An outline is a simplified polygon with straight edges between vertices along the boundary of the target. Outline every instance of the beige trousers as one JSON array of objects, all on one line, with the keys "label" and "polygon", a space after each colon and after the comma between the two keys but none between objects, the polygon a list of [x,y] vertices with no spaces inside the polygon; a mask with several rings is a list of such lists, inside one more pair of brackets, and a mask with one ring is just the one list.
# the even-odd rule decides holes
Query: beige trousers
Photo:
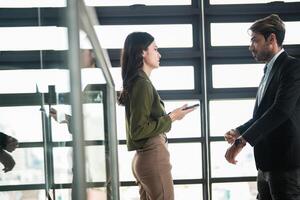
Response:
[{"label": "beige trousers", "polygon": [[140,188],[139,192],[141,200],[174,200],[174,194],[173,181],[171,173],[170,155],[168,150],[165,136],[162,134],[149,139],[148,140],[143,148],[144,149],[137,150],[132,162],[132,170],[135,177]]}]

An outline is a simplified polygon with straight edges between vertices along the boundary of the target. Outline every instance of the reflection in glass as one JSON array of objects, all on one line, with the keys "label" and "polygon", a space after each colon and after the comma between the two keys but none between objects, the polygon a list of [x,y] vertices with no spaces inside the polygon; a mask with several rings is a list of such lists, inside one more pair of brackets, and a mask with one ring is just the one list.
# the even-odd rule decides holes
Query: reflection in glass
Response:
[{"label": "reflection in glass", "polygon": [[[84,91],[83,98],[84,103],[83,106],[83,115],[85,136],[85,140],[104,140],[104,120],[103,115],[104,117],[103,104],[103,93],[96,88],[92,87],[98,84],[102,83],[100,74],[103,74],[99,68],[86,68],[81,70],[82,74],[82,87]],[[53,141],[68,141],[72,140],[72,135],[70,134],[66,123],[59,123],[52,119],[52,125]],[[65,114],[72,115],[71,109],[70,105],[60,104],[61,102],[58,102],[58,105],[51,106],[57,111],[57,115],[63,118]],[[62,100],[63,94],[58,94],[58,99]],[[67,102],[62,102],[63,103]]]},{"label": "reflection in glass", "polygon": [[8,185],[31,184],[44,184],[45,177],[44,172],[44,162],[43,149],[41,148],[18,148],[13,152],[11,154],[14,159],[16,163],[16,164],[12,171],[5,173],[5,174],[1,172],[2,173],[0,177],[0,185]]},{"label": "reflection in glass", "polygon": [[225,65],[212,65],[212,72],[213,88],[233,88],[254,87],[258,87],[258,86],[263,75],[263,64],[233,64],[227,65],[223,64]]},{"label": "reflection in glass", "polygon": [[17,107],[0,107],[0,131],[12,136],[16,138],[20,142],[37,142],[42,141],[42,131],[41,112],[39,106],[19,106]]},{"label": "reflection in glass", "polygon": [[73,165],[72,154],[72,148],[70,147],[58,147],[60,148],[55,148],[53,149],[54,175],[54,182],[57,183],[71,183],[72,181],[73,176],[72,169]]},{"label": "reflection in glass", "polygon": [[[248,32],[249,27],[254,23],[211,23],[211,45],[214,46],[249,46],[250,44],[250,36]],[[300,22],[296,21],[292,22],[288,21],[289,22],[285,22],[286,30],[285,40],[284,40],[283,44],[289,45],[296,44],[300,44],[300,37],[296,34],[300,32]],[[225,34],[226,35],[226,39],[224,39]],[[250,51],[249,54],[250,56]]]},{"label": "reflection in glass", "polygon": [[[59,141],[72,141],[72,134],[70,133],[69,132],[67,123],[60,123],[56,121],[51,118],[51,120],[52,140],[56,142]],[[61,104],[59,105],[53,105],[52,108],[54,108],[57,112],[58,119],[60,118],[64,119],[64,115],[66,114],[70,115],[71,114],[71,110],[70,105],[65,105]]]},{"label": "reflection in glass", "polygon": [[87,146],[85,150],[86,150],[86,176],[87,182],[106,182],[106,169],[105,150],[105,146]]},{"label": "reflection in glass", "polygon": [[[104,140],[104,122],[103,115],[104,117],[103,108],[103,104],[101,103],[85,103],[87,104],[83,104],[83,114],[84,126],[85,140]],[[72,134],[69,133],[68,127],[66,123],[58,123],[57,121],[53,120],[52,121],[52,133],[53,141],[71,141],[72,139]],[[55,108],[58,112],[58,115],[62,115],[66,114],[71,115],[71,110],[69,105],[56,105],[51,107]]]},{"label": "reflection in glass", "polygon": [[[101,44],[103,48],[111,49],[119,48],[123,48],[124,41],[128,34],[135,31],[140,31],[147,32],[154,36],[156,43],[159,48],[165,48],[170,47],[168,48],[181,47],[192,47],[193,45],[192,24],[180,24],[172,25],[164,24],[162,25],[108,25],[94,26]],[[112,41],[111,38],[115,38]]]},{"label": "reflection in glass", "polygon": [[[228,1],[220,0],[210,0],[210,4],[225,4],[223,5],[228,4],[260,4],[274,2],[274,0],[232,0]],[[299,2],[299,0],[282,0],[282,2]]]},{"label": "reflection in glass", "polygon": [[240,182],[236,183],[220,183],[212,184],[212,199],[215,200],[241,200],[241,194],[243,200],[251,200],[256,199],[257,191],[256,182]]},{"label": "reflection in glass", "polygon": [[210,120],[210,136],[224,136],[225,133],[231,129],[243,124],[244,123],[248,121],[252,116],[255,101],[253,100],[214,100],[216,101],[211,101],[209,102],[210,110],[210,114],[209,118]]},{"label": "reflection in glass", "polygon": [[245,146],[245,148],[240,153],[237,157],[238,164],[234,165],[227,162],[224,156],[226,151],[230,146],[227,142],[212,142],[211,145],[211,163],[212,167],[211,172],[213,178],[220,177],[233,177],[252,176],[256,176],[257,174],[256,166],[255,165],[253,153],[253,149],[249,144]]},{"label": "reflection in glass", "polygon": [[[105,148],[104,146],[86,146],[86,174],[87,182],[104,182],[106,181]],[[55,183],[71,183],[73,174],[72,171],[73,166],[72,165],[72,147],[60,147],[58,148],[54,148],[53,152],[54,164],[54,173]]]}]

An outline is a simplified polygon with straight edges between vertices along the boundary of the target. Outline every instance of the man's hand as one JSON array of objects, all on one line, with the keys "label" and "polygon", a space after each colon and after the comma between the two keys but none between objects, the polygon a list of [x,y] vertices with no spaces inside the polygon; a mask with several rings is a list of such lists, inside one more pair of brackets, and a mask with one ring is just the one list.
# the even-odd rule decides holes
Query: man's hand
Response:
[{"label": "man's hand", "polygon": [[12,170],[15,165],[15,161],[14,160],[10,154],[3,150],[0,150],[0,161],[3,165],[4,166],[3,170],[5,173]]},{"label": "man's hand", "polygon": [[18,146],[18,140],[10,136],[7,136],[6,141],[5,145],[6,144],[4,149],[8,151],[9,152],[13,152]]},{"label": "man's hand", "polygon": [[55,109],[51,107],[49,112],[51,117],[56,121],[57,121],[57,113],[56,109]]},{"label": "man's hand", "polygon": [[49,113],[52,118],[59,123],[69,123],[68,118],[67,119],[68,115],[63,113],[58,113],[57,110],[51,107]]},{"label": "man's hand", "polygon": [[239,154],[246,144],[246,141],[243,139],[241,139],[241,143],[237,144],[233,143],[227,150],[225,156],[226,160],[230,163],[232,164],[236,164],[237,162],[236,158],[238,154]]},{"label": "man's hand", "polygon": [[233,144],[234,142],[240,135],[237,130],[231,129],[231,130],[225,133],[224,137],[226,141],[230,144]]}]

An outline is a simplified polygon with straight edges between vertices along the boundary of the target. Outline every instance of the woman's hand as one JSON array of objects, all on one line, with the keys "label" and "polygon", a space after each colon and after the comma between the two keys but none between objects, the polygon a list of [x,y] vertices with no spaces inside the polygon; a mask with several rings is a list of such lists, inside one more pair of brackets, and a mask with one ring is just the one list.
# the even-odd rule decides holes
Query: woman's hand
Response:
[{"label": "woman's hand", "polygon": [[183,106],[176,109],[169,113],[169,115],[172,121],[173,122],[177,120],[180,120],[185,117],[185,115],[195,110],[197,108],[193,107],[195,108],[186,109],[186,110],[183,109],[187,107],[187,104],[183,105]]}]

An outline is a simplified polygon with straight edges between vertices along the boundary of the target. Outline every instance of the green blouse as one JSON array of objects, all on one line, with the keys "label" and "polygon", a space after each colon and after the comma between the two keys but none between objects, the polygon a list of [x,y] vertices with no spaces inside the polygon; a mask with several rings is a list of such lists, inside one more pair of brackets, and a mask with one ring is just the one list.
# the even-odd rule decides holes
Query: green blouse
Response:
[{"label": "green blouse", "polygon": [[127,146],[129,151],[130,151],[142,148],[145,143],[146,143],[147,139],[167,132],[171,129],[171,118],[166,114],[163,103],[158,94],[147,75],[143,70],[139,70],[139,74],[134,83],[130,91],[129,96],[129,101],[125,104],[126,120],[126,126]]}]

